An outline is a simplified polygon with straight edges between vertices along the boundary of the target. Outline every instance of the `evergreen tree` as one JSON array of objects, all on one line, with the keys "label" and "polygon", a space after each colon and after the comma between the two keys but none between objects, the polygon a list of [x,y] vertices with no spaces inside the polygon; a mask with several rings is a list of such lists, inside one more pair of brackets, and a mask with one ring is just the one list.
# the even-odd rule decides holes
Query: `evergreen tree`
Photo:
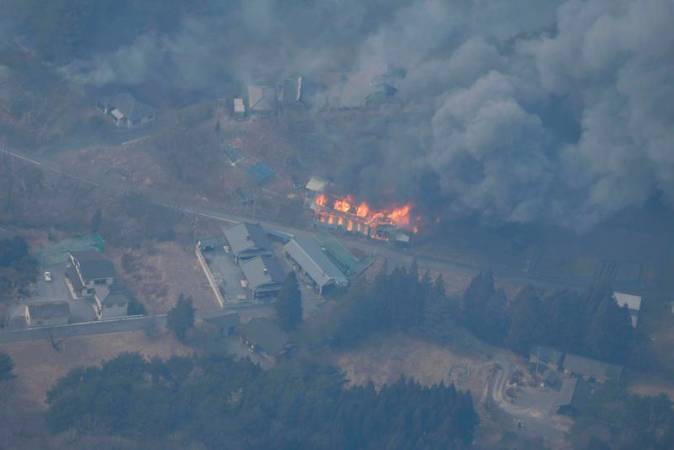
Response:
[{"label": "evergreen tree", "polygon": [[8,380],[14,377],[13,372],[14,364],[12,359],[9,354],[4,353],[0,353],[0,381]]},{"label": "evergreen tree", "polygon": [[509,347],[522,354],[528,354],[531,346],[537,344],[543,343],[546,338],[546,330],[547,324],[545,320],[544,308],[536,290],[528,286],[520,292],[513,300],[509,311],[510,315],[510,325],[506,341]]},{"label": "evergreen tree", "polygon": [[195,314],[195,309],[193,305],[193,301],[191,297],[186,297],[181,292],[177,304],[167,313],[167,326],[175,335],[180,341],[184,341],[188,330],[194,326]]},{"label": "evergreen tree", "polygon": [[280,291],[277,299],[274,305],[281,327],[287,331],[295,330],[302,321],[302,314],[303,314],[301,294],[295,272],[291,272],[286,278]]}]

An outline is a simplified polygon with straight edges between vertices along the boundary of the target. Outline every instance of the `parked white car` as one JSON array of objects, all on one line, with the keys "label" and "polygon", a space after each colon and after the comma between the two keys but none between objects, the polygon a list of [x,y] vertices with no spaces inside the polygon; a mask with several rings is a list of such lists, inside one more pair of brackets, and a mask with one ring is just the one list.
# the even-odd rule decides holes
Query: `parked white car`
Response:
[{"label": "parked white car", "polygon": [[47,282],[51,282],[52,280],[52,276],[51,272],[47,271],[45,272],[44,273],[44,281]]}]

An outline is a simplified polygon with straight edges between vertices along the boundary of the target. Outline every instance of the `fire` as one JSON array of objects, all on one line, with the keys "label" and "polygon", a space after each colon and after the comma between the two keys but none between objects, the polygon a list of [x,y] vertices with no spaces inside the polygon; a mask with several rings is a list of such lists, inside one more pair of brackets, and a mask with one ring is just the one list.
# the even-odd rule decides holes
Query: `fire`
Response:
[{"label": "fire", "polygon": [[368,216],[370,211],[368,206],[366,202],[362,202],[358,207],[356,213],[358,217],[360,217],[364,218]]},{"label": "fire", "polygon": [[316,205],[320,206],[321,207],[325,207],[327,204],[327,197],[325,194],[321,194],[317,196],[315,200]]},{"label": "fire", "polygon": [[317,217],[321,222],[345,228],[349,232],[362,233],[374,238],[382,238],[390,231],[385,227],[392,227],[411,232],[416,234],[418,232],[417,219],[412,217],[413,204],[409,203],[399,206],[394,206],[379,210],[374,210],[365,202],[356,203],[353,196],[349,195],[341,198],[332,198],[325,194],[320,194],[315,199]]},{"label": "fire", "polygon": [[406,227],[410,225],[410,218],[411,204],[407,204],[403,206],[394,209],[387,214],[387,218],[393,223],[401,227]]},{"label": "fire", "polygon": [[335,210],[346,213],[350,212],[350,211],[352,207],[352,203],[353,199],[349,196],[343,198],[335,200],[333,207]]}]

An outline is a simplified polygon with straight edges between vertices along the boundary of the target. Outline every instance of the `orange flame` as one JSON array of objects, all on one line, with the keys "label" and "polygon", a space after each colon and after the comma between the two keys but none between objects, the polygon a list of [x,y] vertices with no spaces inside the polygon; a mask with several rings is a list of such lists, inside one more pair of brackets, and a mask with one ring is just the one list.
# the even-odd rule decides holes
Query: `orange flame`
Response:
[{"label": "orange flame", "polygon": [[362,202],[358,207],[356,212],[357,216],[365,218],[369,215],[369,207],[367,203],[366,202]]},{"label": "orange flame", "polygon": [[316,205],[323,207],[325,207],[327,204],[327,197],[325,194],[321,194],[317,196],[315,200]]},{"label": "orange flame", "polygon": [[353,200],[350,196],[348,196],[343,198],[335,200],[333,208],[338,211],[346,213],[350,212],[352,206],[351,204]]},{"label": "orange flame", "polygon": [[[317,214],[320,221],[333,225],[343,226],[349,231],[361,232],[367,234],[383,225],[391,225],[417,233],[416,220],[411,217],[413,205],[409,203],[400,206],[377,210],[372,210],[366,202],[356,204],[352,195],[332,200],[326,194],[320,194],[315,199],[315,205],[320,208]],[[332,208],[328,205],[332,203]]]}]

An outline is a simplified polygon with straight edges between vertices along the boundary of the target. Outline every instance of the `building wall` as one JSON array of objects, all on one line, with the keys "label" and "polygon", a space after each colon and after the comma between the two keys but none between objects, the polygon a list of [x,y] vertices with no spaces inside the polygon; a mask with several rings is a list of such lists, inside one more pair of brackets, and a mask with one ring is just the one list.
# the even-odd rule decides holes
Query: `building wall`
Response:
[{"label": "building wall", "polygon": [[40,319],[38,320],[31,318],[29,326],[33,327],[40,326],[50,326],[63,325],[68,324],[70,318],[66,317],[55,317],[57,318]]}]

